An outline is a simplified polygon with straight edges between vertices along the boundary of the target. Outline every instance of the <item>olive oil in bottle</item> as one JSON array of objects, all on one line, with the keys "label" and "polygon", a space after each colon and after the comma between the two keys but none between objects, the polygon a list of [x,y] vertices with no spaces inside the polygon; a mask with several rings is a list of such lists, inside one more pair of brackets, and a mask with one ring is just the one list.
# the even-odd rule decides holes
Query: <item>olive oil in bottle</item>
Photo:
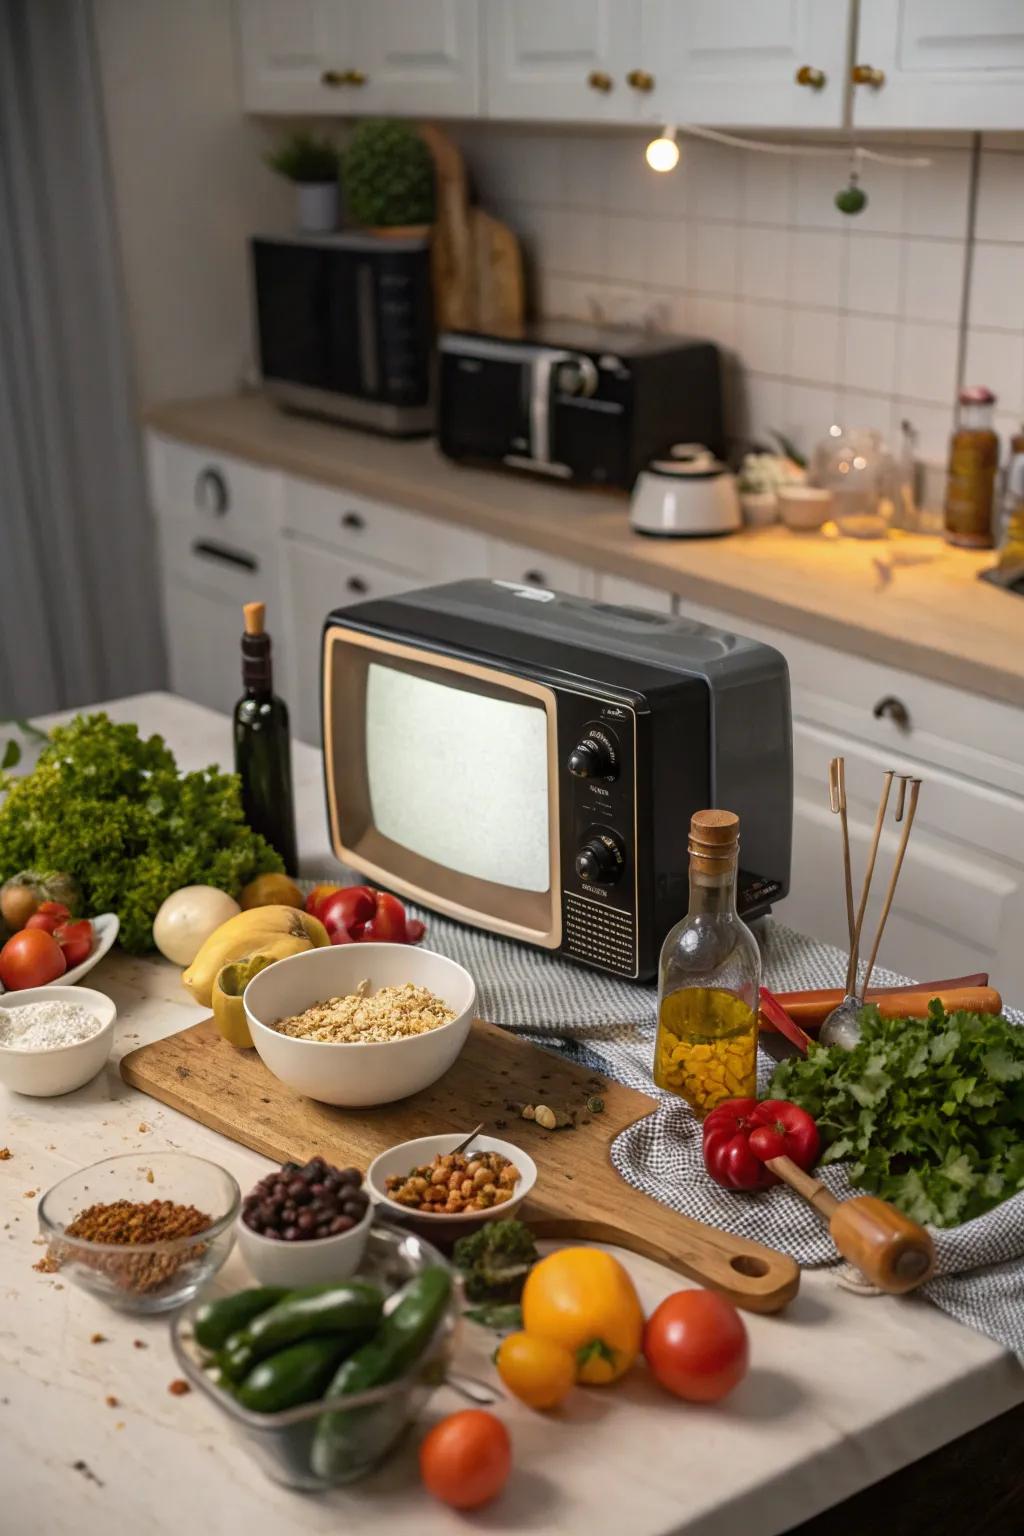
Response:
[{"label": "olive oil in bottle", "polygon": [[294,876],[298,869],[291,767],[289,719],[286,703],[273,693],[271,640],[264,627],[265,605],[259,602],[244,604],[245,629],[242,638],[242,674],[245,691],[235,708],[233,720],[236,773],[240,775],[243,806],[247,822],[253,830],[263,835],[282,858],[287,873]]},{"label": "olive oil in bottle", "polygon": [[662,949],[659,971],[658,1021],[654,1066],[654,1083],[685,1098],[701,1117],[726,1098],[756,1095],[757,1022],[760,980],[760,955],[755,939],[735,910],[740,821],[732,811],[706,810],[692,816],[690,831],[690,901],[688,914],[669,932]]}]

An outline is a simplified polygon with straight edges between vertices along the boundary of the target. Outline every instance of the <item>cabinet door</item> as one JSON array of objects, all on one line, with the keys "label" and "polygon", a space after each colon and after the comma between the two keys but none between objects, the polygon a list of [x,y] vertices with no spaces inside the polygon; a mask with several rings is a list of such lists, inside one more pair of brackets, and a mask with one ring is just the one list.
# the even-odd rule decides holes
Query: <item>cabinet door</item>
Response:
[{"label": "cabinet door", "polygon": [[576,596],[592,596],[594,573],[566,559],[548,555],[527,547],[493,539],[488,542],[487,574],[494,579],[563,592]]},{"label": "cabinet door", "polygon": [[858,68],[867,72],[864,81],[853,86],[853,123],[859,127],[994,129],[1024,128],[1024,5],[1014,0],[878,0],[861,0],[858,36],[854,52],[855,78]]},{"label": "cabinet door", "polygon": [[324,619],[331,610],[346,603],[387,596],[422,584],[414,574],[391,570],[355,556],[348,557],[297,537],[283,540],[285,598],[292,663],[292,729],[297,739],[319,745],[321,737],[319,688],[321,635]]},{"label": "cabinet door", "polygon": [[219,594],[172,578],[164,584],[164,614],[171,689],[175,694],[229,715],[241,694],[240,625],[238,608]]},{"label": "cabinet door", "polygon": [[494,118],[527,119],[629,121],[638,115],[638,94],[625,83],[625,73],[640,62],[634,58],[639,30],[639,0],[502,0],[486,0],[483,15],[486,57],[486,114]]},{"label": "cabinet door", "polygon": [[236,0],[242,60],[243,104],[248,111],[274,112],[351,111],[354,92],[339,77],[355,66],[356,22],[356,0]]},{"label": "cabinet door", "polygon": [[598,571],[595,575],[595,595],[598,601],[628,607],[651,610],[671,615],[674,606],[671,594],[643,583]]},{"label": "cabinet door", "polygon": [[353,61],[357,79],[364,76],[362,82],[339,89],[340,107],[347,112],[430,113],[447,117],[473,115],[479,111],[478,0],[357,0],[357,32]]},{"label": "cabinet door", "polygon": [[773,127],[841,127],[847,93],[847,43],[852,7],[849,0],[643,0],[640,64],[654,77],[654,87],[644,97],[642,113],[645,120]]}]

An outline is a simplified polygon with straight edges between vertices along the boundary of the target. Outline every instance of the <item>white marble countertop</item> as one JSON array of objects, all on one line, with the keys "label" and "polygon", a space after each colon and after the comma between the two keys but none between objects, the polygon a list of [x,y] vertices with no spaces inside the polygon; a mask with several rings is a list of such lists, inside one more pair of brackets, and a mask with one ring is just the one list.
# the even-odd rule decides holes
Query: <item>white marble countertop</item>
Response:
[{"label": "white marble countertop", "polygon": [[[577,1391],[563,1416],[539,1416],[511,1401],[498,1405],[514,1439],[514,1473],[500,1501],[471,1517],[457,1516],[431,1501],[418,1485],[414,1436],[387,1467],[353,1489],[317,1496],[294,1494],[267,1481],[205,1398],[168,1394],[175,1370],[165,1319],[137,1320],[115,1313],[55,1275],[36,1274],[36,1194],[73,1169],[113,1153],[182,1148],[221,1161],[246,1189],[268,1166],[264,1160],[123,1084],[116,1063],[123,1053],[195,1022],[201,1015],[168,963],[114,954],[88,980],[115,998],[119,1009],[115,1054],[103,1074],[79,1093],[49,1101],[16,1097],[0,1087],[0,1141],[12,1154],[0,1164],[0,1448],[1,1528],[23,1536],[101,1536],[134,1529],[169,1536],[192,1529],[214,1536],[286,1536],[357,1528],[387,1536],[437,1536],[473,1530],[645,1535],[730,1536],[752,1522],[763,1536],[781,1532],[1024,1399],[1024,1375],[1011,1356],[921,1301],[856,1297],[821,1272],[805,1272],[798,1300],[779,1318],[747,1317],[753,1364],[748,1378],[725,1403],[710,1409],[686,1405],[664,1395],[638,1370],[618,1389]],[[221,716],[162,694],[109,705],[111,715],[164,733],[185,768],[230,758],[229,724]],[[300,746],[295,761],[300,841],[310,873],[328,859],[318,753]],[[681,1281],[654,1264],[622,1254],[648,1307]],[[490,1379],[491,1336],[467,1324],[457,1364],[470,1374]],[[431,1402],[431,1418],[463,1405],[447,1388]],[[243,1281],[241,1263],[233,1253],[224,1275]]]}]

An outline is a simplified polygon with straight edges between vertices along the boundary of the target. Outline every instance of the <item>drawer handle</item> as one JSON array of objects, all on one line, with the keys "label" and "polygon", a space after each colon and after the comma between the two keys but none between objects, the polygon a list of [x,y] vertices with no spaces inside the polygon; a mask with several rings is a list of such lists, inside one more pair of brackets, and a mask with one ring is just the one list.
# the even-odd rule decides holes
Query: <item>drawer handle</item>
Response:
[{"label": "drawer handle", "polygon": [[911,726],[911,717],[908,708],[901,700],[894,696],[885,696],[874,705],[873,712],[874,718],[879,719],[886,718],[891,720],[902,730],[909,730]]},{"label": "drawer handle", "polygon": [[255,558],[249,555],[212,541],[199,540],[192,543],[192,553],[197,557],[253,573],[259,572],[259,563]]},{"label": "drawer handle", "polygon": [[196,479],[195,494],[195,504],[201,510],[212,512],[217,515],[223,515],[227,512],[230,498],[227,484],[222,474],[216,468],[208,467],[200,472]]},{"label": "drawer handle", "polygon": [[363,516],[359,513],[355,511],[350,510],[341,515],[340,522],[342,527],[358,531],[365,529],[366,524]]},{"label": "drawer handle", "polygon": [[368,583],[362,578],[356,575],[349,577],[346,583],[347,589],[351,592],[358,594],[366,594],[369,590]]},{"label": "drawer handle", "polygon": [[535,569],[529,569],[524,574],[524,582],[535,586],[546,587],[548,584],[543,572]]}]

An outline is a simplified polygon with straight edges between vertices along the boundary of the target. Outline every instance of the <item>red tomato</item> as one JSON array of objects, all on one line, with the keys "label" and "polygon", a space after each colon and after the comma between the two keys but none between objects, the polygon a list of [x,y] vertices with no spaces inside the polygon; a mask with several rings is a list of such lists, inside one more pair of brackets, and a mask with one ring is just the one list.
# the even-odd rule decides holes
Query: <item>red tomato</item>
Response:
[{"label": "red tomato", "polygon": [[41,986],[57,979],[67,968],[64,953],[52,935],[38,929],[25,929],[11,937],[0,951],[0,979],[11,991]]},{"label": "red tomato", "polygon": [[70,910],[65,904],[52,901],[45,901],[40,904],[36,910],[41,913],[51,914],[61,919],[66,919],[70,918]]},{"label": "red tomato", "polygon": [[414,918],[407,918],[406,927],[406,935],[408,944],[418,944],[422,939],[426,930],[423,922]]},{"label": "red tomato", "polygon": [[53,934],[56,928],[64,922],[66,918],[62,916],[37,910],[26,921],[24,925],[25,930],[33,929],[48,933]]},{"label": "red tomato", "polygon": [[480,1409],[470,1409],[458,1412],[444,1419],[431,1430],[421,1444],[419,1457],[421,1476],[426,1487],[435,1497],[457,1509],[470,1509],[478,1507],[496,1496],[505,1485],[511,1468],[511,1442],[505,1426],[494,1414]]},{"label": "red tomato", "polygon": [[712,1291],[699,1289],[676,1292],[661,1302],[646,1323],[643,1347],[647,1362],[658,1383],[677,1396],[693,1402],[716,1402],[728,1394],[745,1376],[749,1361],[749,1344],[745,1325],[733,1304]]},{"label": "red tomato", "polygon": [[307,897],[305,903],[305,912],[320,919],[320,905],[326,898],[339,889],[340,885],[336,883],[324,882],[314,886]]},{"label": "red tomato", "polygon": [[387,893],[377,893],[376,911],[357,937],[364,942],[378,942],[405,943],[409,942],[404,905],[394,896]]},{"label": "red tomato", "polygon": [[323,899],[317,914],[332,938],[337,930],[344,929],[350,938],[358,938],[365,923],[374,916],[377,903],[377,893],[367,886],[358,885],[337,888]]},{"label": "red tomato", "polygon": [[74,968],[89,957],[93,944],[93,930],[91,922],[86,918],[76,921],[62,922],[55,931],[54,936],[64,953],[68,969]]}]

